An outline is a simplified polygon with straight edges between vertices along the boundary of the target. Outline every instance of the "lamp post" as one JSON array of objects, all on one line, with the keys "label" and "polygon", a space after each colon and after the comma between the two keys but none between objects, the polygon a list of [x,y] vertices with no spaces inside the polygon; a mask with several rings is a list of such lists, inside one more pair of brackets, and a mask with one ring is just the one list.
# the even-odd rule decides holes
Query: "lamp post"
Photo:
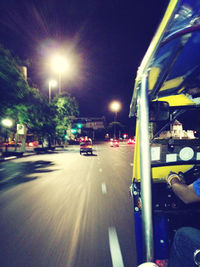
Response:
[{"label": "lamp post", "polygon": [[58,90],[60,95],[61,93],[61,82],[62,74],[67,70],[68,66],[68,64],[69,64],[65,58],[66,57],[64,57],[60,55],[54,55],[52,58],[51,62],[51,66],[54,72],[58,73]]},{"label": "lamp post", "polygon": [[49,80],[49,103],[51,103],[51,91],[52,87],[58,86],[57,85],[57,81],[55,80]]},{"label": "lamp post", "polygon": [[116,125],[117,117],[117,113],[121,108],[121,103],[118,101],[112,101],[110,104],[110,110],[114,112],[115,113],[114,118],[114,138],[116,138]]}]

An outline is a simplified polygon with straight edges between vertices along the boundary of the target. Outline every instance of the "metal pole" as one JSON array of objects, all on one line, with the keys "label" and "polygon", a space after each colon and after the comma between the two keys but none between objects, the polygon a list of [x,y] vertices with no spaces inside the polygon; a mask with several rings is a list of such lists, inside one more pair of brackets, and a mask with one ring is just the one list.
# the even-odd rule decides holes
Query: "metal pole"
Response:
[{"label": "metal pole", "polygon": [[153,261],[154,256],[153,235],[152,209],[152,203],[151,180],[151,166],[150,153],[149,130],[149,109],[148,105],[147,82],[147,75],[143,75],[142,79],[142,83],[139,92],[138,106],[139,112],[139,132],[140,154],[140,161],[141,185],[142,207],[142,219],[143,233],[144,253],[145,258],[146,256],[146,261]]},{"label": "metal pole", "polygon": [[59,89],[59,94],[61,94],[61,72],[59,72],[58,76],[59,74],[58,81],[59,85],[58,83]]},{"label": "metal pole", "polygon": [[49,104],[51,101],[51,81],[49,81]]},{"label": "metal pole", "polygon": [[114,119],[114,139],[116,139],[116,126],[117,116],[117,112],[115,112]]}]

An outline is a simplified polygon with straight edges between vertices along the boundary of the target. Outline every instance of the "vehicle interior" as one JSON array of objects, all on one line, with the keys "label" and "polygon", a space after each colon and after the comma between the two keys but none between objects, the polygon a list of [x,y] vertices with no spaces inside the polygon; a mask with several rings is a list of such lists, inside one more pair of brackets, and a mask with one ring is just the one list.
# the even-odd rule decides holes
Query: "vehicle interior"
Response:
[{"label": "vehicle interior", "polygon": [[[152,187],[152,207],[154,223],[154,240],[156,249],[155,252],[155,257],[163,259],[167,257],[174,235],[175,231],[182,226],[191,226],[199,228],[200,210],[200,203],[185,204],[174,194],[172,190],[166,182],[166,178],[170,171],[176,172],[182,177],[186,184],[190,184],[200,177],[200,141],[198,129],[200,122],[200,111],[199,106],[192,106],[174,107],[166,109],[167,103],[163,102],[164,107],[166,110],[167,115],[162,114],[162,118],[156,119],[155,110],[150,111],[150,149],[151,155]],[[135,177],[133,183],[134,212],[138,213],[142,210],[141,199],[141,189],[140,180]],[[137,216],[139,215],[135,215],[136,224],[139,224]],[[158,105],[154,105],[153,109],[158,110]],[[142,237],[137,232],[138,240]],[[159,252],[157,255],[157,251],[159,246]],[[159,101],[155,104],[161,104]],[[164,118],[166,120],[159,120]],[[159,110],[158,114],[161,114]]]},{"label": "vehicle interior", "polygon": [[170,171],[179,173],[188,185],[200,176],[200,140],[199,136],[200,114],[200,56],[198,52],[200,45],[200,22],[199,17],[200,3],[196,1],[175,1],[171,0],[162,21],[147,51],[139,68],[135,83],[130,109],[130,116],[136,116],[136,135],[131,192],[133,199],[136,239],[138,255],[138,263],[153,260],[167,260],[175,231],[181,226],[189,225],[199,227],[198,223],[200,214],[200,204],[196,203],[187,205],[177,198],[165,180]]}]

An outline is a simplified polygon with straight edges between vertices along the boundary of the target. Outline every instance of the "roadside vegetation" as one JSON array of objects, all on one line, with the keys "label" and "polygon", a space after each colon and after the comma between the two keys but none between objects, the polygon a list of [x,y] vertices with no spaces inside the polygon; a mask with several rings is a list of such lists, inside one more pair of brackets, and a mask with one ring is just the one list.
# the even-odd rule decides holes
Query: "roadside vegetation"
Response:
[{"label": "roadside vegetation", "polygon": [[38,140],[48,140],[50,144],[55,141],[62,143],[66,134],[66,131],[70,123],[69,116],[79,116],[79,111],[78,104],[75,98],[67,94],[57,95],[49,104],[47,96],[42,94],[38,88],[32,87],[27,82],[21,66],[27,66],[27,62],[23,62],[18,58],[13,56],[9,50],[0,45],[0,90],[1,94],[0,101],[0,140],[1,142],[5,141],[5,128],[1,123],[3,119],[7,118],[11,119],[13,123],[12,127],[6,130],[6,135],[9,136],[17,131],[17,124],[25,126],[26,132],[29,132],[37,136]]}]

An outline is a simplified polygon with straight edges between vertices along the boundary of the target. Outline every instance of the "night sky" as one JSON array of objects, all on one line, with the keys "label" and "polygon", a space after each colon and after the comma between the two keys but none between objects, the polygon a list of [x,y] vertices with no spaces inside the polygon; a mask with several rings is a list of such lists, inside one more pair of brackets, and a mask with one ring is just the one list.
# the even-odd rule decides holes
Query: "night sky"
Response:
[{"label": "night sky", "polygon": [[160,22],[169,1],[165,0],[64,0],[0,0],[0,42],[7,48],[13,51],[13,53],[23,59],[29,59],[30,65],[28,72],[28,76],[39,89],[48,96],[48,78],[56,78],[49,66],[48,59],[55,50],[62,49],[66,55],[72,55],[76,64],[76,73],[72,75],[63,75],[62,80],[62,91],[66,91],[78,99],[80,110],[80,116],[105,116],[109,122],[113,119],[113,113],[109,110],[108,106],[111,100],[119,100],[122,104],[122,109],[118,114],[118,120],[125,124],[130,124],[131,120],[128,117],[130,103],[137,70],[152,38]]}]

